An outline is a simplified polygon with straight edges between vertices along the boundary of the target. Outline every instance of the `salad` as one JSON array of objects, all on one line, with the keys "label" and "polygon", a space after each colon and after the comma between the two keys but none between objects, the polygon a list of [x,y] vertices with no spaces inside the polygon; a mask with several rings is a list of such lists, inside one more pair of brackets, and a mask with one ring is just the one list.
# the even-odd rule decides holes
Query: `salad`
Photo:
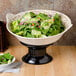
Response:
[{"label": "salad", "polygon": [[15,56],[10,55],[10,53],[5,53],[1,55],[0,56],[0,64],[6,64],[11,63],[14,57]]},{"label": "salad", "polygon": [[46,37],[55,35],[60,33],[64,31],[65,28],[61,20],[61,18],[59,14],[57,12],[54,16],[50,16],[44,13],[35,14],[34,12],[30,12],[26,13],[22,16],[23,17],[17,20],[12,21],[11,24],[11,28],[12,32],[16,34],[17,35],[24,36],[22,37],[35,38],[45,38]]}]

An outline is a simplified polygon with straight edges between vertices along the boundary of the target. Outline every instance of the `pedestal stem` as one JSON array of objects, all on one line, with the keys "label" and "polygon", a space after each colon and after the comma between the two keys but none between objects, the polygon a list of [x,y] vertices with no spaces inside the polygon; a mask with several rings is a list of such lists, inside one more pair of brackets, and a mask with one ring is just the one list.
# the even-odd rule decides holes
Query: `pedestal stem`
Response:
[{"label": "pedestal stem", "polygon": [[46,47],[42,48],[43,47],[29,47],[29,51],[28,49],[30,56],[35,57],[41,57],[45,55],[46,53]]},{"label": "pedestal stem", "polygon": [[46,47],[49,45],[41,46],[28,45],[21,42],[22,44],[28,47],[28,54],[24,56],[23,56],[22,60],[27,63],[32,64],[38,65],[43,64],[45,64],[51,61],[52,61],[52,57],[47,54],[46,51]]}]

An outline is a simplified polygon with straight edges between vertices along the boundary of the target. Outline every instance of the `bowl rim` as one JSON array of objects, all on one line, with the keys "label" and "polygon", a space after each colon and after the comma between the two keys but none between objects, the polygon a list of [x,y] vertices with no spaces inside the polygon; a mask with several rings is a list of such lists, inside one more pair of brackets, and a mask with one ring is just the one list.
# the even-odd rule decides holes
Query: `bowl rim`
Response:
[{"label": "bowl rim", "polygon": [[[0,66],[7,65],[11,64],[15,62],[16,58],[14,57],[12,60],[12,62],[5,64],[0,64]],[[0,55],[3,55],[5,53],[0,53]],[[13,56],[13,55],[12,54],[12,56]]]},{"label": "bowl rim", "polygon": [[[13,35],[20,38],[31,39],[46,39],[51,37],[60,36],[60,35],[65,33],[67,30],[71,28],[73,24],[72,24],[71,20],[68,16],[61,12],[53,10],[44,10],[40,9],[36,9],[34,10],[30,10],[22,12],[20,12],[16,14],[9,13],[6,15],[6,19],[7,19],[7,15],[9,14],[17,16],[18,15],[21,13],[24,13],[32,11],[47,11],[52,12],[50,11],[55,12],[61,14],[65,16],[67,16],[65,17],[69,20],[70,24],[70,26],[66,29],[65,27],[64,31],[58,34],[52,36],[48,36],[44,38],[33,38],[25,37],[17,35],[11,31],[8,27],[8,25],[6,25],[7,30]],[[65,26],[65,25],[64,24],[64,26]]]}]

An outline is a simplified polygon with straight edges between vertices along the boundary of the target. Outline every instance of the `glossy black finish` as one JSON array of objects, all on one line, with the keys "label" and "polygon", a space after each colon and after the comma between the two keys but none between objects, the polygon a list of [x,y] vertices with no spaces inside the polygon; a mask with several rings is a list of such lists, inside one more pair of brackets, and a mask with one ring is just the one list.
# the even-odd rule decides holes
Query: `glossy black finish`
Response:
[{"label": "glossy black finish", "polygon": [[28,47],[28,51],[29,51],[27,55],[23,56],[22,60],[27,63],[32,64],[38,65],[43,64],[45,64],[51,61],[52,61],[53,58],[46,53],[46,50],[47,46],[51,45],[50,44],[48,45],[44,45],[38,46],[25,44],[21,42],[22,44]]},{"label": "glossy black finish", "polygon": [[28,54],[26,55],[21,59],[25,62],[31,64],[40,65],[41,64],[45,64],[51,61],[52,61],[52,57],[47,54],[46,54],[42,57],[33,57]]}]

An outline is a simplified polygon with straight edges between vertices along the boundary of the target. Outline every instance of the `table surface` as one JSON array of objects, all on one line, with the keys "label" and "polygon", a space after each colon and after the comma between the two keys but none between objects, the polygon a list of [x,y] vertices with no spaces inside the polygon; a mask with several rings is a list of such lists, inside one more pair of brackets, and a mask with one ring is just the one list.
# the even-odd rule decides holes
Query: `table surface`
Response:
[{"label": "table surface", "polygon": [[[34,65],[23,63],[21,67],[21,69],[19,73],[0,73],[0,76],[18,76],[16,75],[21,76],[76,76],[76,46],[51,46],[47,48],[47,50],[48,54],[52,56],[53,57],[53,61],[47,64],[41,65]],[[15,56],[18,61],[22,61],[21,58],[21,57],[27,53],[28,51],[26,50],[28,50],[25,46],[19,45],[21,46],[10,46],[7,50],[6,52],[10,52],[11,54]]]}]

